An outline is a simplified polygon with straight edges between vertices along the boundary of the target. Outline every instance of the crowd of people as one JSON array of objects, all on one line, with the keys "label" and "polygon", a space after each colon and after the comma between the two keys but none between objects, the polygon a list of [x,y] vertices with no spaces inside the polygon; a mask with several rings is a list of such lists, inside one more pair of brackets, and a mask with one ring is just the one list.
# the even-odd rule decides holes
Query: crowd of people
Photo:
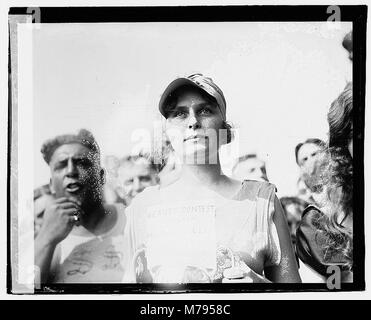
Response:
[{"label": "crowd of people", "polygon": [[[293,152],[300,172],[296,195],[279,199],[276,194],[276,186],[269,181],[264,161],[255,154],[246,154],[237,159],[230,176],[223,174],[218,153],[222,146],[231,142],[233,137],[227,118],[227,104],[222,90],[209,78],[197,73],[170,83],[161,96],[158,109],[164,120],[164,132],[167,137],[166,144],[162,146],[162,162],[156,165],[152,154],[142,154],[119,157],[107,156],[102,167],[100,149],[92,133],[84,129],[75,134],[67,134],[50,139],[43,144],[41,152],[50,169],[50,183],[34,190],[35,264],[40,269],[41,283],[182,283],[219,282],[224,283],[257,282],[299,283],[307,280],[307,270],[315,276],[315,280],[326,281],[328,266],[339,265],[343,282],[352,282],[353,253],[353,209],[352,205],[353,183],[352,157],[353,153],[352,83],[348,84],[331,105],[328,112],[329,133],[327,142],[312,137],[298,144]],[[344,39],[343,46],[351,53],[351,34]],[[217,134],[222,130],[226,131],[225,135]]]}]

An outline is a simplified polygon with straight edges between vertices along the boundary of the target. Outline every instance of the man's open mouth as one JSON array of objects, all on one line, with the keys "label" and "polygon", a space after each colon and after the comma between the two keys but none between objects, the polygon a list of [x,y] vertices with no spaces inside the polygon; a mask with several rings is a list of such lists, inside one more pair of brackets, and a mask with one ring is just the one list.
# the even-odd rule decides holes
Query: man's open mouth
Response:
[{"label": "man's open mouth", "polygon": [[80,191],[83,187],[84,186],[80,183],[78,182],[75,182],[67,184],[65,190],[70,193],[75,193]]}]

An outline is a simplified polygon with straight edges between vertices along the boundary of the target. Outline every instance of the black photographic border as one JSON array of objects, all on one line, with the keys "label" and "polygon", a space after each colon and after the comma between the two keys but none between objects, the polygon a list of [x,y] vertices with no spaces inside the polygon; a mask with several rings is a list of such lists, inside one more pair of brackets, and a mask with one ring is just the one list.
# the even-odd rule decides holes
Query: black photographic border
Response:
[{"label": "black photographic border", "polygon": [[[179,285],[143,284],[72,284],[64,285],[56,284],[44,286],[34,290],[36,294],[99,294],[174,293],[235,293],[258,292],[301,292],[322,291],[326,292],[345,291],[365,291],[365,252],[364,219],[364,144],[365,109],[366,54],[366,33],[367,5],[352,6],[339,6],[341,14],[341,21],[348,21],[353,23],[353,73],[354,125],[354,246],[354,283],[342,283],[340,290],[329,290],[324,283],[281,284],[277,283],[267,284],[250,283],[242,284],[189,284]],[[40,23],[69,23],[170,22],[221,22],[225,21],[238,22],[246,21],[265,22],[321,22],[329,20],[332,11],[327,12],[331,6],[310,6],[306,5],[296,6],[242,6],[185,6],[163,7],[40,7]],[[7,185],[7,292],[12,294],[11,241],[11,196],[12,181],[11,176],[14,169],[12,165],[12,106],[11,95],[12,89],[11,76],[10,33],[9,36],[9,65],[8,132]],[[29,8],[23,7],[11,7],[8,15],[29,15]]]}]

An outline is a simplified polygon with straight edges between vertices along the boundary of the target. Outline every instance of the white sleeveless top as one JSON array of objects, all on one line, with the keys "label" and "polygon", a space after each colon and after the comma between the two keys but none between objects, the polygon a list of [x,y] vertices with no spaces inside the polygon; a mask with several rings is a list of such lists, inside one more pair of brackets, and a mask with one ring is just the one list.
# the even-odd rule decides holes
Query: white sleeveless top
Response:
[{"label": "white sleeveless top", "polygon": [[51,269],[51,274],[54,275],[52,281],[54,283],[119,283],[124,275],[125,259],[126,254],[123,249],[124,247],[124,232],[126,221],[123,204],[114,204],[117,214],[117,220],[115,226],[106,233],[98,236],[91,233],[82,226],[75,226],[67,237],[57,246],[53,257]]},{"label": "white sleeveless top", "polygon": [[246,180],[242,184],[240,191],[231,199],[227,199],[211,191],[198,199],[197,195],[189,199],[184,199],[181,186],[174,184],[162,189],[158,186],[149,187],[136,197],[130,206],[126,210],[128,220],[125,232],[125,251],[129,256],[127,270],[122,282],[188,283],[205,282],[221,282],[223,278],[223,270],[233,267],[248,272],[247,266],[262,276],[265,267],[279,264],[281,256],[279,240],[276,228],[273,222],[275,191],[275,186],[270,183]]}]

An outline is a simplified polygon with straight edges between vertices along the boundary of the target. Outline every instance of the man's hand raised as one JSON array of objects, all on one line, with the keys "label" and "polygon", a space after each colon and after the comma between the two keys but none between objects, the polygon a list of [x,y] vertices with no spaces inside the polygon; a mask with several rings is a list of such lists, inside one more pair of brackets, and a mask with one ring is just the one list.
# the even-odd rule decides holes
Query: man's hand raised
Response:
[{"label": "man's hand raised", "polygon": [[37,238],[42,239],[47,243],[51,244],[56,245],[60,242],[66,238],[71,231],[74,225],[79,223],[80,215],[82,211],[80,207],[82,203],[72,198],[63,197],[55,200],[45,209],[44,216],[44,220],[40,230],[38,234]]}]

